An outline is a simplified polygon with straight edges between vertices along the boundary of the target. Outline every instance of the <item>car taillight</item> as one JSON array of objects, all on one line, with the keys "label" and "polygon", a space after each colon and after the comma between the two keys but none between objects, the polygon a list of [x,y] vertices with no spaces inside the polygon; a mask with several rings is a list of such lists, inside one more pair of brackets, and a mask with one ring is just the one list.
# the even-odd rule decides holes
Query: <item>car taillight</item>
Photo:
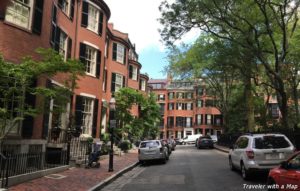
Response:
[{"label": "car taillight", "polygon": [[254,152],[251,150],[247,150],[246,153],[247,157],[250,159],[254,159]]},{"label": "car taillight", "polygon": [[140,149],[138,149],[138,154],[140,154]]}]

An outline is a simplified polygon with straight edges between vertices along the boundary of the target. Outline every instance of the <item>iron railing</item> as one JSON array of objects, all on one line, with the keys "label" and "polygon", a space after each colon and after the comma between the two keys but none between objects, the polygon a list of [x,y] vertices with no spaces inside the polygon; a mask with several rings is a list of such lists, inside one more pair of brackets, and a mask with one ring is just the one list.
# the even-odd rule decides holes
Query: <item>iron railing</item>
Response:
[{"label": "iron railing", "polygon": [[1,186],[0,188],[7,188],[8,186],[8,168],[7,159],[1,152],[0,155],[0,174]]}]

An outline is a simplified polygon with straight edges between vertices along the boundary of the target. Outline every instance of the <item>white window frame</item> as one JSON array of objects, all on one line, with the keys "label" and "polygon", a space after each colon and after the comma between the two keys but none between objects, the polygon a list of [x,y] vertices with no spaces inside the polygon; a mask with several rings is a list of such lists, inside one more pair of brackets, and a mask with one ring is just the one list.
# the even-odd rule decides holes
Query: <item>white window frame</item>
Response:
[{"label": "white window frame", "polygon": [[115,78],[116,76],[115,80],[115,84],[114,82],[115,87],[115,91],[116,93],[119,89],[123,88],[123,75],[116,73],[114,74],[116,74]]},{"label": "white window frame", "polygon": [[192,120],[191,119],[193,118],[187,117],[186,118],[186,127],[191,127],[192,125]]},{"label": "white window frame", "polygon": [[137,67],[132,65],[132,80],[137,80],[138,67],[137,69]]},{"label": "white window frame", "polygon": [[192,110],[192,103],[187,103],[187,110]]},{"label": "white window frame", "polygon": [[207,123],[205,124],[210,125],[212,124],[212,115],[208,114],[207,115],[207,122],[206,120]]},{"label": "white window frame", "polygon": [[87,29],[88,29],[96,33],[98,33],[99,23],[99,18],[100,10],[96,7],[89,3],[88,6],[89,6],[88,11],[89,9],[88,14],[88,18]]},{"label": "white window frame", "polygon": [[174,110],[174,104],[173,103],[169,103],[169,107],[168,110]]},{"label": "white window frame", "polygon": [[178,103],[178,110],[183,110],[183,103]]},{"label": "white window frame", "polygon": [[143,79],[141,79],[141,90],[144,91],[146,90],[146,81]]},{"label": "white window frame", "polygon": [[70,17],[71,9],[71,4],[70,0],[63,0],[62,3],[61,8],[64,13],[68,16]]},{"label": "white window frame", "polygon": [[[34,1],[32,0],[11,0],[11,2],[9,6],[7,7],[5,17],[5,21],[13,24],[26,29],[31,30],[32,24],[33,11],[33,7]],[[23,10],[21,11],[28,10],[28,14],[24,15],[20,12],[21,8]],[[22,18],[25,19],[26,23],[22,23]],[[27,1],[28,1],[28,3],[24,3]],[[10,16],[11,14],[11,18]]]},{"label": "white window frame", "polygon": [[63,58],[65,62],[67,59],[67,55],[68,39],[69,37],[68,36],[65,32],[61,31],[60,35],[59,44],[59,53]]},{"label": "white window frame", "polygon": [[85,66],[85,70],[86,74],[88,74],[95,77],[96,76],[96,72],[97,56],[97,49],[95,49],[95,48],[88,45],[86,45],[85,60],[86,61]]},{"label": "white window frame", "polygon": [[86,134],[91,135],[92,133],[93,118],[94,104],[94,100],[93,98],[85,97],[83,99],[83,104],[82,119],[82,134]]},{"label": "white window frame", "polygon": [[117,43],[116,42],[117,46],[116,59],[116,61],[121,63],[124,64],[126,63],[124,63],[125,51],[125,46],[121,44]]},{"label": "white window frame", "polygon": [[200,125],[201,124],[202,116],[201,114],[197,114],[197,124]]}]

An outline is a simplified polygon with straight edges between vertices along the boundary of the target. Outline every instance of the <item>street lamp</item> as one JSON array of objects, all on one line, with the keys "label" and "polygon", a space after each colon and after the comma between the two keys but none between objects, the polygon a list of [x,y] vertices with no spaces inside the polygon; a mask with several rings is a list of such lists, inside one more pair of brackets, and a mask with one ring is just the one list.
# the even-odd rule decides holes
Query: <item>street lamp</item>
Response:
[{"label": "street lamp", "polygon": [[115,109],[116,111],[116,101],[114,97],[113,96],[110,100],[109,104],[110,112],[109,116],[110,120],[110,145],[109,162],[109,167],[108,172],[112,172],[114,171],[113,168],[113,150],[114,134],[114,128],[116,128]]}]

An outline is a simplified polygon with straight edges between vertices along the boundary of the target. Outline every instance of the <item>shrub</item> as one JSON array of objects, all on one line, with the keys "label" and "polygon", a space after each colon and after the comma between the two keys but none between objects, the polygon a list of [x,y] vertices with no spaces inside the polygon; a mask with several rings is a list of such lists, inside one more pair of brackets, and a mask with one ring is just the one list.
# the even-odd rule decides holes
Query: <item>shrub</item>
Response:
[{"label": "shrub", "polygon": [[129,151],[127,150],[131,149],[131,143],[129,141],[125,140],[125,141],[120,142],[118,146],[122,151]]}]

